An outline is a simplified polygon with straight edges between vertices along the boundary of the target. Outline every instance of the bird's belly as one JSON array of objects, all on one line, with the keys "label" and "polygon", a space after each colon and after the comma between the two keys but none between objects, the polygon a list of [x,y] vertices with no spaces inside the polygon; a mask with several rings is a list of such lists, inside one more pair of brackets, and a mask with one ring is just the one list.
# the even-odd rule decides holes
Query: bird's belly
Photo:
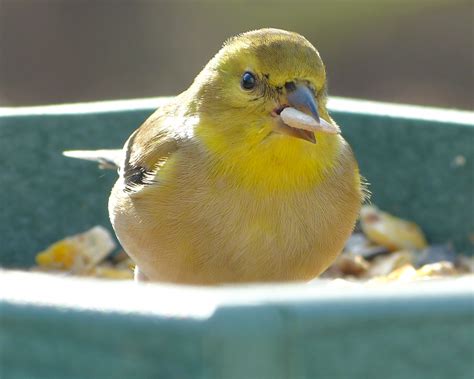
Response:
[{"label": "bird's belly", "polygon": [[126,200],[134,212],[116,212],[114,224],[119,239],[144,273],[152,280],[199,284],[231,282],[306,280],[316,276],[326,268],[340,251],[354,224],[361,198],[355,194],[348,194],[351,202],[346,198],[336,199],[318,189],[293,193],[257,195],[239,188],[228,187],[220,182],[206,188],[200,188],[189,182],[170,188],[157,186],[148,190],[159,192]]}]

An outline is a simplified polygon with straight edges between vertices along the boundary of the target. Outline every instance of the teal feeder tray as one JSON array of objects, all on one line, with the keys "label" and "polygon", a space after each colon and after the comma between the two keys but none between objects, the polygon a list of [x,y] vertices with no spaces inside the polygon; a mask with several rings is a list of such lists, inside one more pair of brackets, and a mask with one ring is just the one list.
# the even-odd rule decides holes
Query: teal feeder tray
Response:
[{"label": "teal feeder tray", "polygon": [[[34,255],[53,242],[98,224],[109,227],[106,204],[109,192],[115,179],[115,172],[101,171],[94,164],[63,158],[63,150],[115,148],[121,146],[130,133],[167,99],[154,99],[24,108],[0,108],[1,213],[0,286],[0,376],[7,378],[272,378],[472,378],[474,374],[474,283],[471,277],[463,277],[415,283],[398,283],[375,286],[361,285],[339,286],[333,283],[202,287],[161,285],[62,277],[20,271],[34,265]],[[330,104],[331,114],[342,127],[343,133],[355,151],[363,174],[371,184],[372,201],[383,209],[421,225],[431,243],[451,242],[458,252],[472,255],[474,236],[474,113],[332,98]]]}]

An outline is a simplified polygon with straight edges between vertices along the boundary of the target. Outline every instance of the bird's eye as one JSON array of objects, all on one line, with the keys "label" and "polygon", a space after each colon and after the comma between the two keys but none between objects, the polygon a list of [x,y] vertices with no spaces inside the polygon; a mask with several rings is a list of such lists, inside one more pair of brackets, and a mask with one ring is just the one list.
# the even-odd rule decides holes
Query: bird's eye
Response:
[{"label": "bird's eye", "polygon": [[250,90],[254,88],[256,84],[256,80],[255,76],[251,73],[250,72],[246,72],[242,75],[241,84],[242,88],[246,90]]}]

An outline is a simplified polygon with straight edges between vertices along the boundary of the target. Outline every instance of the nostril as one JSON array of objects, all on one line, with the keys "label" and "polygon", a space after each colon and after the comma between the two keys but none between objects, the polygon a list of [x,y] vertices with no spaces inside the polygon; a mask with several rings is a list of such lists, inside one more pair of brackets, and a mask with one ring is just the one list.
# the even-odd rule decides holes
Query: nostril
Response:
[{"label": "nostril", "polygon": [[292,82],[286,82],[285,85],[285,89],[288,91],[286,92],[291,92],[295,90],[296,90],[296,86],[294,82],[290,81]]}]

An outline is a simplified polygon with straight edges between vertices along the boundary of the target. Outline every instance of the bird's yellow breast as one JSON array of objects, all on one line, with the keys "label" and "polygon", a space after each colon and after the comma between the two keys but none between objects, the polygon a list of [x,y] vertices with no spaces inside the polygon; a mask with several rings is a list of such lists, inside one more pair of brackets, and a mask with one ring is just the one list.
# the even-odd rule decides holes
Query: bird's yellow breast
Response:
[{"label": "bird's yellow breast", "polygon": [[[271,153],[256,155],[249,168],[239,161],[231,161],[235,166],[230,169],[227,162],[220,162],[221,168],[217,172],[215,158],[212,154],[204,154],[196,144],[183,148],[169,160],[157,176],[157,183],[130,197],[117,188],[118,196],[112,196],[111,210],[114,215],[114,226],[124,246],[150,279],[192,283],[310,279],[320,273],[340,251],[351,230],[360,205],[360,191],[357,167],[348,147],[341,138],[340,152],[334,160],[336,166],[330,169],[314,162],[306,164],[308,157],[299,153],[290,161],[274,161],[275,148],[280,147],[280,141],[276,140]],[[323,171],[316,175],[300,169],[292,171],[300,162],[307,169],[328,170],[323,182],[318,182]],[[293,181],[292,188],[288,183]]]},{"label": "bird's yellow breast", "polygon": [[231,142],[237,140],[215,133],[209,134],[205,128],[196,128],[196,135],[205,146],[205,149],[216,157],[210,173],[215,177],[226,177],[236,186],[254,190],[256,194],[265,196],[269,193],[307,190],[323,182],[325,177],[333,168],[341,147],[341,139],[334,135],[316,135],[317,143],[313,144],[306,141],[274,133],[269,133],[264,129],[261,134],[245,136],[245,143],[240,144]]}]

